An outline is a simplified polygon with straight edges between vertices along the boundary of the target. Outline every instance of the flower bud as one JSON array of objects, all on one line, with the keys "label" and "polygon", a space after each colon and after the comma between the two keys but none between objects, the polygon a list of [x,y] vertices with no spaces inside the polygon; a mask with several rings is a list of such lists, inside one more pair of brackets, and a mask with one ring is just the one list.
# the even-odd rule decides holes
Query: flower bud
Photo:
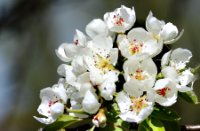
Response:
[{"label": "flower bud", "polygon": [[165,24],[161,32],[160,33],[161,36],[164,41],[169,41],[175,38],[178,34],[178,30],[176,26],[171,23],[167,23],[166,26]]},{"label": "flower bud", "polygon": [[93,124],[97,127],[105,127],[106,125],[106,123],[107,119],[105,113],[105,109],[100,109],[97,115],[94,116],[92,120]]}]

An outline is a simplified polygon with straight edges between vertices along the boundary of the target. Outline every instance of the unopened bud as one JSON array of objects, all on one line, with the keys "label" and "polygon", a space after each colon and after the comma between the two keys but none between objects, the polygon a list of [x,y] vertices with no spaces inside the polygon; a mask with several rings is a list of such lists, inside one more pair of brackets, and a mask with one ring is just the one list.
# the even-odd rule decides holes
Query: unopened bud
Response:
[{"label": "unopened bud", "polygon": [[105,109],[100,109],[97,115],[94,116],[92,120],[93,124],[97,127],[105,127],[106,125],[106,123],[107,119],[105,113]]}]

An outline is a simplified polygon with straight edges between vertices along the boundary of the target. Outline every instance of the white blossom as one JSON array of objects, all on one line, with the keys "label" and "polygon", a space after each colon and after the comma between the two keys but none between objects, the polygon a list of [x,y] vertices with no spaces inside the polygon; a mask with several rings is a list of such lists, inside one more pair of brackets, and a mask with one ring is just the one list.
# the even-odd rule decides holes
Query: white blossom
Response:
[{"label": "white blossom", "polygon": [[[192,73],[190,68],[188,68],[187,70],[186,65],[190,60],[192,56],[192,54],[189,50],[180,48],[177,48],[177,49],[167,52],[162,58],[161,62],[162,68],[162,74],[163,74],[165,78],[169,78],[170,79],[176,84],[176,88],[181,92],[185,92],[190,91],[192,90],[193,82],[195,81],[195,77]],[[189,85],[191,86],[188,86]]]},{"label": "white blossom", "polygon": [[134,7],[133,6],[131,10],[131,8],[127,8],[127,7],[123,5],[119,8],[118,8],[112,12],[109,12],[104,15],[104,20],[108,27],[110,31],[116,32],[119,33],[123,33],[131,28],[135,22],[136,19]]},{"label": "white blossom", "polygon": [[154,97],[154,101],[158,103],[163,106],[170,106],[174,104],[177,100],[177,89],[175,84],[169,79],[161,79],[157,81],[156,81],[155,85],[153,89],[155,90],[155,92],[154,96],[151,97]]},{"label": "white blossom", "polygon": [[49,87],[41,90],[40,93],[41,104],[39,105],[38,110],[39,114],[40,114],[46,117],[47,118],[43,118],[35,117],[34,115],[34,118],[42,123],[46,124],[50,124],[54,122],[59,116],[63,114],[64,110],[64,104],[66,104],[68,98],[66,94],[66,91],[63,85],[61,84],[56,84],[51,88]]},{"label": "white blossom", "polygon": [[[140,60],[140,56],[139,58],[133,57],[131,57],[125,62],[123,66],[124,72],[124,76],[127,83],[125,83],[124,88],[128,93],[134,92],[134,90],[138,89],[143,90],[147,90],[148,88],[152,88],[155,82],[156,77],[157,73],[157,68],[155,64],[151,58],[148,58]],[[129,81],[133,81],[134,82],[129,82]]]},{"label": "white blossom", "polygon": [[[155,17],[154,17],[152,12],[150,10],[148,17],[147,15],[146,23],[146,27],[148,31],[152,33],[152,34],[155,38],[156,39],[159,41],[161,41],[165,44],[171,44],[175,42],[182,36],[183,32],[183,30],[179,33],[177,28],[177,27],[170,22],[166,23],[162,20],[159,20]],[[178,36],[178,32],[179,34]]]},{"label": "white blossom", "polygon": [[144,29],[139,27],[138,28],[134,28],[130,31],[129,31],[127,36],[125,35],[119,35],[117,40],[119,48],[119,49],[124,57],[128,58],[132,56],[141,55],[145,54],[151,57],[153,57],[160,53],[160,52],[162,48],[162,44],[158,42],[157,41],[151,34]]},{"label": "white blossom", "polygon": [[118,96],[116,98],[117,103],[120,109],[120,113],[121,112],[119,116],[122,120],[129,122],[134,122],[139,123],[146,119],[152,112],[153,110],[154,103],[152,102],[147,101],[146,96],[141,96],[137,97],[133,96],[130,96],[126,93],[122,91],[123,92],[118,93]]}]

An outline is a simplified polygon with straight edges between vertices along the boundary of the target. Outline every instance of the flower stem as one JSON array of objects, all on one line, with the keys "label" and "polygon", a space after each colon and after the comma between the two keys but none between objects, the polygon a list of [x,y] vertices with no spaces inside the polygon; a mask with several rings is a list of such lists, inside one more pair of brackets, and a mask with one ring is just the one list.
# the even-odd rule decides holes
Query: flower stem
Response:
[{"label": "flower stem", "polygon": [[67,109],[67,112],[80,114],[88,114],[82,109]]}]

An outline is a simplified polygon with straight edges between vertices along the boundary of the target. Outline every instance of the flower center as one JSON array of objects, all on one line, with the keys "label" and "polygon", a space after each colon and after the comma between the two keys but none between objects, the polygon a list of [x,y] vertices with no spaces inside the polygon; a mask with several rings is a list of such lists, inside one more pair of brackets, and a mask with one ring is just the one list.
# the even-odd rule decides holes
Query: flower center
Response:
[{"label": "flower center", "polygon": [[160,35],[153,35],[153,38],[157,40],[158,42],[160,39]]},{"label": "flower center", "polygon": [[114,23],[119,26],[122,26],[124,22],[124,20],[121,16],[120,17],[118,13],[117,15],[115,15],[113,16],[114,20]]},{"label": "flower center", "polygon": [[136,73],[130,74],[131,78],[139,80],[143,80],[147,78],[147,76],[143,70],[139,68],[134,72]]},{"label": "flower center", "polygon": [[110,59],[108,57],[107,59],[100,56],[98,56],[98,61],[95,61],[95,66],[103,71],[103,73],[105,73],[112,70],[115,70],[114,66],[110,63]]},{"label": "flower center", "polygon": [[147,102],[145,98],[147,97],[145,96],[136,98],[132,97],[131,100],[132,104],[130,109],[131,111],[135,111],[137,115],[138,114],[139,114],[140,111],[148,106]]},{"label": "flower center", "polygon": [[134,41],[134,43],[130,43],[129,49],[129,53],[132,55],[138,54],[142,49],[143,45],[144,44],[140,42],[136,42],[135,38]]},{"label": "flower center", "polygon": [[164,87],[164,88],[157,90],[157,93],[162,96],[165,97],[167,93],[167,92],[171,90],[172,89],[168,87]]}]

